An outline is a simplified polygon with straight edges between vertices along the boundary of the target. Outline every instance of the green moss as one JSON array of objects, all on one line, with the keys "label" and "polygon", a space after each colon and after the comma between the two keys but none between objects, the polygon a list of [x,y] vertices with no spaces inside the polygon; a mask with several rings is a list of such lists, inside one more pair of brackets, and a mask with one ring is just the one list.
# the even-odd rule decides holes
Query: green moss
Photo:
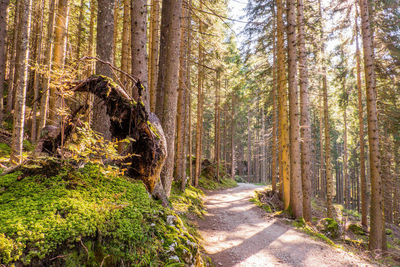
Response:
[{"label": "green moss", "polygon": [[348,226],[348,230],[357,235],[364,235],[366,234],[364,230],[363,231],[362,227],[357,224],[351,224]]},{"label": "green moss", "polygon": [[224,178],[220,179],[220,182],[217,181],[212,179],[209,179],[203,176],[200,176],[199,182],[199,186],[204,189],[209,190],[217,190],[230,188],[238,186],[237,185],[236,181],[229,178]]},{"label": "green moss", "polygon": [[340,233],[339,229],[339,225],[336,220],[335,220],[331,218],[325,218],[320,221],[320,225],[322,225],[322,232],[327,236],[334,239],[339,237]]},{"label": "green moss", "polygon": [[[151,199],[142,183],[133,181],[127,178],[109,174],[97,165],[89,164],[79,170],[65,165],[56,176],[47,177],[43,175],[30,176],[18,181],[21,173],[17,172],[1,177],[0,188],[5,189],[0,192],[0,264],[8,264],[19,262],[26,264],[37,263],[58,255],[66,256],[55,260],[54,264],[73,266],[83,265],[98,266],[103,260],[106,265],[119,266],[122,262],[137,266],[159,265],[170,262],[169,258],[176,255],[181,262],[185,262],[184,258],[192,257],[198,253],[196,246],[187,244],[189,234],[179,219],[172,226],[167,223],[167,216],[177,216],[172,211],[165,209]],[[180,248],[174,251],[169,251],[167,246],[174,243]]]},{"label": "green moss", "polygon": [[391,234],[392,236],[393,232],[391,229],[387,229],[386,227],[385,232],[385,234],[390,236]]},{"label": "green moss", "polygon": [[11,151],[10,147],[6,144],[4,143],[0,143],[0,157],[8,157],[10,155]]},{"label": "green moss", "polygon": [[256,193],[255,197],[251,198],[250,201],[251,202],[255,204],[259,207],[261,208],[268,213],[272,213],[273,212],[272,208],[268,205],[264,203],[262,203],[259,199],[257,190]]},{"label": "green moss", "polygon": [[147,121],[147,123],[151,131],[155,134],[158,139],[159,139],[161,138],[159,133],[158,131],[150,121]]}]

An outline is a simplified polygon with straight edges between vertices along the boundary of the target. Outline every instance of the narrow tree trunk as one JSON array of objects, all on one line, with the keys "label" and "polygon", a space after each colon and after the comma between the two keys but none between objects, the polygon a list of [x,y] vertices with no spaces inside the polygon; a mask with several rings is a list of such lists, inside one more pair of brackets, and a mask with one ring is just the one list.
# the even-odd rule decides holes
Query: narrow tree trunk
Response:
[{"label": "narrow tree trunk", "polygon": [[22,157],[24,133],[25,113],[25,106],[27,87],[28,64],[29,54],[29,41],[30,35],[31,13],[31,0],[22,0],[19,2],[20,6],[19,19],[18,50],[19,52],[16,58],[17,77],[16,82],[16,97],[13,128],[13,133],[11,149],[10,160],[12,164],[18,164],[22,163]]},{"label": "narrow tree trunk", "polygon": [[276,35],[276,20],[275,7],[274,10],[274,25],[273,48],[273,85],[272,89],[273,99],[273,106],[272,113],[273,111],[272,141],[272,179],[271,184],[272,182],[272,189],[275,193],[277,190],[276,186],[277,186],[278,175],[277,170],[277,154],[278,150],[277,137],[277,126],[278,122],[277,109],[277,89],[278,85],[277,72],[277,58]]},{"label": "narrow tree trunk", "polygon": [[365,171],[365,152],[364,129],[364,121],[363,112],[362,95],[361,72],[361,61],[358,35],[359,37],[358,18],[358,8],[355,4],[356,15],[355,22],[356,29],[355,33],[356,37],[356,58],[357,80],[358,104],[358,110],[359,132],[360,154],[360,171],[361,193],[361,202],[362,224],[364,227],[368,227],[368,220],[367,218],[368,214],[368,206],[367,185],[367,181]]},{"label": "narrow tree trunk", "polygon": [[370,209],[371,226],[369,242],[369,250],[386,249],[386,242],[384,232],[385,228],[384,213],[382,190],[382,181],[380,172],[379,143],[379,133],[377,117],[376,96],[376,89],[375,66],[374,58],[373,37],[369,19],[368,2],[365,0],[359,0],[361,17],[363,43],[365,76],[366,84],[367,106],[368,130],[369,148],[371,183],[371,211]]},{"label": "narrow tree trunk", "polygon": [[[184,155],[185,139],[185,126],[186,108],[187,104],[186,102],[187,70],[187,38],[187,20],[185,19],[181,26],[180,52],[180,61],[179,82],[178,97],[177,116],[176,139],[176,152],[175,171],[176,179],[181,182],[181,190],[184,191],[186,183],[186,178],[184,174],[184,161],[185,153]],[[188,10],[185,6],[182,10],[182,17],[185,18]]]},{"label": "narrow tree trunk", "polygon": [[[132,1],[131,8],[131,33],[132,39],[131,43],[132,63],[132,75],[140,80],[142,84],[146,89],[143,93],[143,101],[145,104],[147,110],[150,111],[149,96],[147,88],[148,88],[148,62],[146,46],[147,42],[147,0],[136,0]],[[134,87],[132,94],[134,99],[138,101],[139,95],[138,88]],[[175,41],[179,44],[179,40]]]},{"label": "narrow tree trunk", "polygon": [[150,103],[151,112],[155,112],[156,106],[156,93],[157,83],[158,69],[159,49],[160,35],[159,37],[160,21],[160,0],[151,0],[151,4],[150,31],[149,57],[149,81]]},{"label": "narrow tree trunk", "polygon": [[[325,143],[325,164],[326,186],[326,195],[327,213],[327,217],[333,218],[334,214],[333,199],[333,181],[331,165],[330,152],[330,138],[329,119],[329,115],[327,79],[325,57],[325,40],[323,31],[321,26],[321,49],[320,54],[322,62],[321,61],[322,67],[322,77],[323,99],[324,121]],[[321,0],[318,0],[320,18],[322,18],[322,13]]]},{"label": "narrow tree trunk", "polygon": [[4,110],[3,97],[4,87],[5,71],[6,55],[5,44],[6,46],[7,28],[7,11],[10,0],[0,0],[0,125],[2,124],[3,116],[3,108]]},{"label": "narrow tree trunk", "polygon": [[252,156],[251,158],[252,152],[252,148],[251,144],[252,140],[252,135],[250,119],[251,117],[250,107],[248,108],[247,119],[247,138],[248,136],[247,143],[247,147],[248,151],[247,156],[247,170],[248,182],[252,182],[252,176],[251,178],[252,168],[251,162]]},{"label": "narrow tree trunk", "polygon": [[[34,93],[32,111],[31,135],[31,142],[35,144],[37,137],[37,108],[38,104],[37,100],[39,99],[39,83],[40,85],[39,79],[40,79],[39,75],[39,71],[35,69],[34,74],[33,89]],[[38,27],[38,38],[36,47],[37,55],[36,62],[37,66],[40,66],[42,62],[42,37],[44,18],[45,1],[43,0],[42,0],[40,4],[37,4],[38,12],[37,14],[40,14],[40,23]]]},{"label": "narrow tree trunk", "polygon": [[216,76],[215,97],[215,154],[215,162],[217,167],[216,168],[216,178],[218,182],[220,178],[220,176],[219,178],[220,166],[220,106],[219,108],[220,102],[220,96],[219,94],[221,82],[220,79],[220,72],[219,68],[216,72]]},{"label": "narrow tree trunk", "polygon": [[[43,64],[47,70],[51,70],[52,64],[53,46],[54,32],[55,10],[56,4],[56,0],[51,0],[49,3],[49,13],[47,29],[46,49],[45,54],[45,58]],[[46,75],[42,81],[43,89],[41,99],[40,118],[38,130],[37,135],[37,139],[39,139],[41,131],[46,125],[48,109],[48,105],[50,92],[49,90],[50,82],[50,76]]]},{"label": "narrow tree trunk", "polygon": [[231,179],[234,180],[235,178],[235,145],[234,138],[236,122],[235,117],[236,119],[235,108],[235,102],[236,98],[234,93],[232,94],[232,98],[231,113],[232,111],[231,118]]},{"label": "narrow tree trunk", "polygon": [[311,168],[311,129],[309,107],[308,82],[308,76],[307,59],[305,43],[304,16],[304,9],[303,0],[298,0],[298,4],[297,8],[298,12],[299,54],[299,70],[300,92],[300,96],[301,128],[300,126],[301,134],[301,174],[302,180],[303,202],[303,216],[306,222],[311,222],[312,217],[311,210],[311,197],[312,193],[311,188],[311,179],[312,175]]},{"label": "narrow tree trunk", "polygon": [[[59,0],[58,3],[55,29],[54,48],[53,67],[58,71],[63,69],[64,65],[65,51],[67,31],[68,19],[68,0]],[[50,88],[49,109],[49,125],[56,125],[58,120],[57,117],[57,108],[59,108],[57,98],[57,92],[55,87],[51,86]]]},{"label": "narrow tree trunk", "polygon": [[85,0],[81,0],[79,8],[79,19],[77,33],[77,38],[76,55],[76,59],[79,59],[81,56],[82,40],[83,28],[84,18],[84,14]]},{"label": "narrow tree trunk", "polygon": [[166,194],[169,198],[173,178],[174,148],[176,124],[177,99],[178,78],[180,65],[179,63],[180,49],[179,45],[181,32],[180,32],[182,5],[182,0],[164,0],[162,7],[161,39],[160,52],[160,65],[157,90],[164,92],[162,101],[163,107],[160,118],[162,122],[162,126],[166,137],[168,155],[161,174],[161,180]]},{"label": "narrow tree trunk", "polygon": [[13,48],[11,54],[10,71],[8,85],[7,101],[6,106],[6,111],[10,113],[12,111],[13,107],[14,100],[15,82],[17,75],[16,61],[18,46],[18,37],[19,23],[20,25],[19,18],[19,14],[21,11],[19,2],[16,2],[15,7],[13,38],[12,44]]},{"label": "narrow tree trunk", "polygon": [[[122,41],[121,58],[121,68],[124,72],[129,73],[130,73],[129,66],[130,56],[129,52],[130,40],[131,31],[130,33],[130,5],[131,1],[129,0],[124,0],[123,17]],[[121,81],[124,86],[128,85],[127,84],[127,77],[124,75],[122,75]],[[126,88],[127,91],[130,91],[130,89]],[[130,94],[131,96],[131,92],[127,92]]]},{"label": "narrow tree trunk", "polygon": [[[203,95],[203,74],[204,76],[203,61],[204,59],[203,48],[199,40],[198,50],[199,55],[198,57],[199,63],[197,67],[198,69],[198,75],[197,84],[198,88],[197,103],[197,111],[196,134],[196,150],[195,169],[194,186],[198,187],[198,182],[201,170],[201,163],[202,149],[201,144],[202,128],[203,100],[202,101]],[[199,18],[199,28],[200,32],[203,32],[203,23]],[[157,104],[161,92],[157,91]],[[202,0],[200,0],[200,9],[202,9]]]},{"label": "narrow tree trunk", "polygon": [[284,45],[284,33],[283,10],[282,0],[276,0],[277,8],[277,57],[278,71],[277,75],[278,79],[278,90],[279,112],[279,143],[280,147],[279,168],[280,179],[283,189],[283,193],[284,209],[287,210],[290,204],[290,173],[289,150],[289,136],[288,117],[287,104],[288,98],[286,84],[285,66]]},{"label": "narrow tree trunk", "polygon": [[[119,30],[118,24],[119,20],[120,0],[112,0],[115,1],[114,14],[114,26],[113,45],[113,59],[112,63],[115,67],[116,66],[118,50],[117,47],[118,44]],[[134,2],[136,2],[135,0]]]}]

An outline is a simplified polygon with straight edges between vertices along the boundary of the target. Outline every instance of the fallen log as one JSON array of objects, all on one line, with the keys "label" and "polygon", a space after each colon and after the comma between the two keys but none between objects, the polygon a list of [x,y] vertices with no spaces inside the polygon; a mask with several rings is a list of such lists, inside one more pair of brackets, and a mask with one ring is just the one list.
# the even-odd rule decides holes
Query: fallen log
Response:
[{"label": "fallen log", "polygon": [[[153,192],[160,175],[167,154],[165,137],[160,123],[156,115],[147,112],[145,107],[141,99],[137,102],[131,98],[128,94],[108,77],[95,75],[85,80],[77,82],[71,85],[70,90],[74,92],[87,92],[95,95],[101,99],[105,104],[107,108],[107,113],[111,121],[110,130],[112,138],[120,140],[125,139],[129,137],[131,141],[125,153],[136,156],[126,158],[123,163],[129,163],[127,169],[127,175],[130,177],[141,179],[144,183],[150,193]],[[50,129],[39,141],[38,149],[42,152],[50,154],[57,155],[58,151],[62,144],[61,135],[61,130]],[[67,118],[63,139],[67,140],[73,131],[76,121],[76,114],[85,108],[81,108],[76,112]],[[139,81],[136,85],[140,90],[144,90]]]}]

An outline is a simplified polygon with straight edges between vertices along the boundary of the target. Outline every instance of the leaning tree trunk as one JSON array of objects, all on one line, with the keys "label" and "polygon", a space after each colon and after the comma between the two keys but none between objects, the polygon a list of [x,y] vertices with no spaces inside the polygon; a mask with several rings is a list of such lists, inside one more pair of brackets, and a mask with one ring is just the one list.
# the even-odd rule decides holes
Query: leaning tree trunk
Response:
[{"label": "leaning tree trunk", "polygon": [[18,49],[19,53],[17,54],[16,63],[17,73],[18,73],[16,81],[16,96],[14,117],[13,124],[13,136],[12,140],[10,160],[12,164],[18,163],[22,163],[22,155],[24,135],[25,112],[25,108],[27,85],[29,50],[30,27],[31,21],[31,6],[32,0],[21,0],[21,9],[19,15],[20,24],[19,22]]}]

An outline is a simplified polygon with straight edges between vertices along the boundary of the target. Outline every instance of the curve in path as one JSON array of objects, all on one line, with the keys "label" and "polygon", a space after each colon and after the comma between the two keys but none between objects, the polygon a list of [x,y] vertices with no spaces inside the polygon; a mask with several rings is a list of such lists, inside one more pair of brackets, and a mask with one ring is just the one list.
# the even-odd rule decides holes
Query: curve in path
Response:
[{"label": "curve in path", "polygon": [[205,203],[208,214],[203,219],[198,221],[199,229],[203,240],[202,244],[208,256],[210,256],[216,266],[238,267],[267,266],[314,266],[318,267],[327,266],[372,266],[363,261],[342,251],[333,248],[322,242],[316,241],[306,235],[295,230],[291,227],[282,223],[277,219],[264,217],[266,213],[249,201],[254,195],[254,190],[263,188],[250,184],[239,184],[238,187],[208,194],[205,199]]}]

